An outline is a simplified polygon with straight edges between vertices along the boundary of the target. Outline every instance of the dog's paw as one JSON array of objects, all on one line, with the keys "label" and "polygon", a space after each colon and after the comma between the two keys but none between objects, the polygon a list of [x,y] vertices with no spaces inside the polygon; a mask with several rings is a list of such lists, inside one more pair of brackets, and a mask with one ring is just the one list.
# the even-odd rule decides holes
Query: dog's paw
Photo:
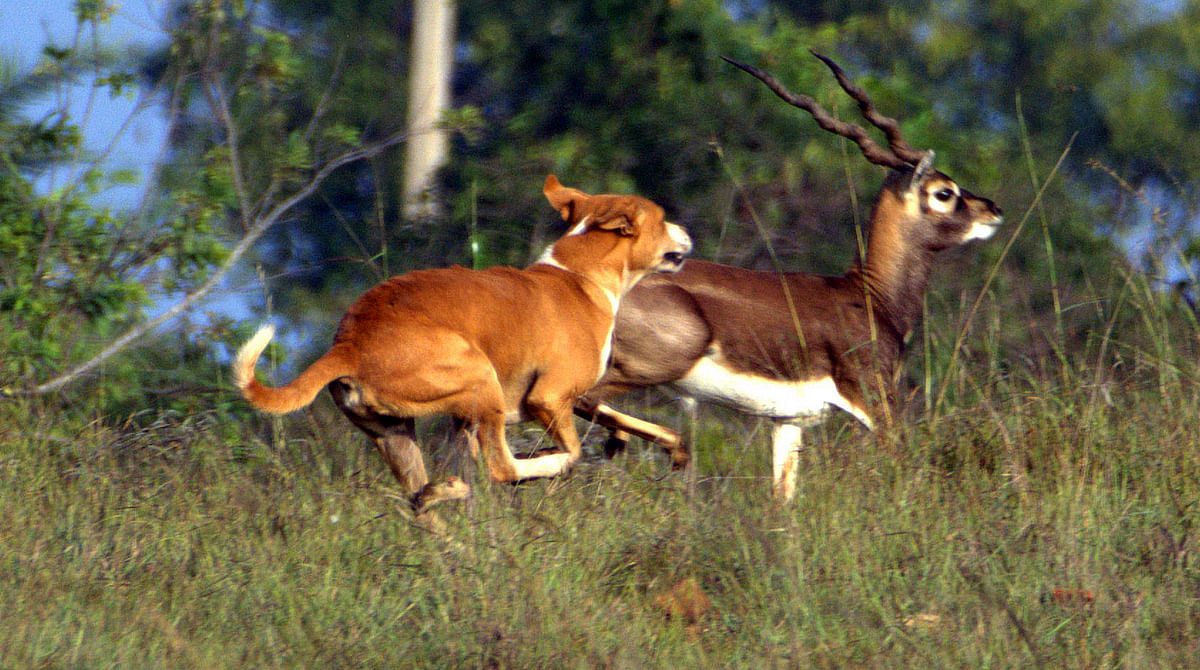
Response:
[{"label": "dog's paw", "polygon": [[425,485],[418,493],[413,496],[412,503],[414,511],[417,515],[422,515],[433,506],[446,501],[463,499],[469,497],[471,493],[471,488],[466,482],[455,476],[450,476],[445,479]]}]

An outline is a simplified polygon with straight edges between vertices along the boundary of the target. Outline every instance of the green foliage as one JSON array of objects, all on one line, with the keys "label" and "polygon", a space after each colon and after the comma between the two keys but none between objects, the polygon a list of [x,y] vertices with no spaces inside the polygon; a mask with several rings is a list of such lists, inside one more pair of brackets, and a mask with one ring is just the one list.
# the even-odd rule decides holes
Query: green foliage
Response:
[{"label": "green foliage", "polygon": [[[347,68],[347,63],[386,63],[400,43],[394,29],[371,25],[357,9],[339,26],[355,38],[333,48],[316,42],[304,31],[294,31],[263,3],[198,2],[186,4],[176,16],[171,45],[152,58],[156,75],[167,81],[181,81],[180,93],[184,107],[195,111],[187,116],[190,132],[180,134],[173,160],[161,172],[165,190],[182,193],[188,206],[201,208],[214,229],[240,237],[253,218],[266,212],[289,191],[308,181],[329,159],[388,132],[399,124],[373,115],[371,110],[396,104],[390,97],[396,82],[368,82],[366,68]],[[275,227],[270,240],[256,248],[267,276],[282,276],[289,266],[300,266],[298,287],[335,286],[344,280],[345,269],[328,261],[328,257],[353,258],[369,268],[388,255],[380,252],[379,222],[373,219],[375,192],[387,189],[391,184],[347,167],[326,181],[320,194]],[[283,291],[272,302],[286,310],[304,311],[304,303],[293,302],[290,291]],[[287,239],[328,241],[294,247]],[[306,10],[299,2],[278,16]],[[471,120],[466,114],[457,122],[465,127]]]},{"label": "green foliage", "polygon": [[[694,232],[699,256],[763,269],[776,257],[788,268],[840,273],[855,254],[855,222],[861,220],[879,174],[808,118],[717,57],[725,55],[766,66],[794,90],[810,93],[844,117],[854,109],[807,49],[816,48],[837,57],[883,111],[900,119],[911,142],[938,150],[939,166],[976,192],[987,194],[1011,211],[1032,198],[1024,146],[1028,143],[1035,169],[1044,172],[1074,135],[1073,149],[1045,204],[1043,235],[1017,240],[1007,281],[1040,292],[1035,301],[1050,301],[1049,266],[1066,280],[1079,277],[1082,269],[1120,262],[1120,250],[1095,243],[1094,222],[1124,196],[1086,163],[1099,160],[1139,186],[1187,178],[1199,138],[1191,100],[1187,47],[1197,19],[1188,8],[1138,12],[1142,5],[1122,0],[1055,3],[1034,8],[1027,3],[846,3],[561,2],[459,3],[454,108],[443,124],[459,132],[442,180],[446,216],[440,221],[404,221],[398,199],[399,156],[389,155],[332,181],[296,221],[276,230],[259,255],[267,276],[287,278],[272,286],[273,307],[306,330],[329,331],[349,296],[388,273],[453,263],[478,263],[483,249],[489,263],[524,265],[559,231],[537,188],[547,172],[592,191],[632,191],[656,199]],[[239,117],[252,125],[246,150],[264,165],[301,166],[307,159],[294,134],[314,109],[338,128],[398,127],[403,121],[409,9],[371,2],[271,3],[282,24],[305,26],[277,46],[262,28],[240,28],[247,53],[286,60],[286,87],[241,96]],[[267,93],[288,100],[288,105],[266,105]],[[1046,242],[1064,256],[1047,263]],[[1130,224],[1125,219],[1111,220],[1114,230]]]},{"label": "green foliage", "polygon": [[324,134],[326,138],[348,146],[357,146],[361,141],[361,132],[357,129],[345,125],[335,124],[325,129]]},{"label": "green foliage", "polygon": [[142,245],[123,238],[120,230],[123,222],[107,209],[90,206],[87,199],[98,192],[99,174],[86,175],[79,188],[40,196],[35,193],[31,178],[21,172],[30,161],[19,140],[30,135],[46,137],[47,141],[32,149],[40,154],[38,160],[51,159],[73,149],[78,137],[74,131],[58,135],[26,126],[0,139],[0,257],[7,259],[0,273],[0,317],[1,347],[6,351],[0,375],[8,384],[20,377],[41,377],[88,347],[88,337],[110,334],[115,325],[128,322],[145,303],[146,289],[119,259],[134,253]]},{"label": "green foliage", "polygon": [[117,5],[106,0],[75,0],[73,7],[78,23],[100,24],[105,23],[110,20],[117,10]]},{"label": "green foliage", "polygon": [[[0,94],[9,104],[0,106],[0,259],[0,388],[21,390],[37,384],[94,355],[113,338],[142,319],[144,310],[169,292],[185,288],[206,277],[226,253],[213,218],[224,212],[212,206],[214,194],[175,193],[181,206],[171,212],[119,210],[96,203],[112,186],[136,184],[138,175],[129,169],[103,169],[101,159],[83,146],[83,130],[71,116],[66,104],[33,121],[19,116],[16,102],[32,100],[52,88],[75,87],[89,95],[129,95],[135,83],[133,75],[104,54],[81,48],[78,35],[73,46],[46,48],[47,59],[31,73],[6,80]],[[76,405],[84,415],[115,409],[125,403],[145,406],[144,385],[157,383],[150,372],[157,355],[120,359],[106,367],[104,374],[61,398],[68,407],[76,397],[89,401]],[[99,31],[112,15],[113,6],[103,2],[80,2],[75,6],[81,30]],[[78,84],[82,73],[91,76],[86,86]]]},{"label": "green foliage", "polygon": [[[39,196],[33,184],[36,172],[27,176],[17,167],[21,157],[13,155],[14,145],[0,139],[0,151],[9,169],[0,172],[0,255],[7,260],[0,267],[0,365],[0,385],[20,388],[35,380],[46,379],[95,353],[101,346],[140,319],[153,291],[176,291],[206,276],[227,251],[218,241],[211,221],[184,210],[176,218],[148,227],[130,215],[95,205],[91,200],[109,184],[98,172],[84,176],[76,187]],[[140,384],[149,381],[145,370],[127,360],[111,366],[108,378],[88,387],[89,411],[115,408],[111,403],[141,396]]]}]

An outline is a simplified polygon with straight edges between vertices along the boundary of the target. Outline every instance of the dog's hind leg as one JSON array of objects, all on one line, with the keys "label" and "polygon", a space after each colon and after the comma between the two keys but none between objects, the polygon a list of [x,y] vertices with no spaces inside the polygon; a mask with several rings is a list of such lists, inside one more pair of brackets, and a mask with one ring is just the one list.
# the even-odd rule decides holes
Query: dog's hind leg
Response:
[{"label": "dog's hind leg", "polygon": [[380,435],[375,436],[374,440],[378,451],[407,495],[413,496],[428,484],[428,476],[420,449],[415,439],[415,424],[413,418],[406,418],[386,426]]},{"label": "dog's hind leg", "polygon": [[342,378],[330,383],[329,389],[335,403],[353,423],[370,437],[410,503],[419,525],[438,533],[444,529],[441,520],[427,509],[440,501],[466,497],[470,491],[469,487],[455,476],[440,482],[430,483],[420,448],[416,440],[415,422],[413,418],[399,418],[380,413],[363,401],[362,391],[357,381],[350,378]]},{"label": "dog's hind leg", "polygon": [[400,418],[381,413],[380,409],[366,402],[360,385],[354,378],[344,377],[330,383],[328,388],[335,403],[354,424],[371,437],[385,462],[407,495],[412,496],[428,483],[428,477],[419,447],[416,442],[415,423],[412,418]]},{"label": "dog's hind leg", "polygon": [[377,448],[409,499],[418,524],[438,534],[445,532],[444,524],[438,515],[429,509],[434,505],[444,501],[464,498],[470,494],[470,487],[458,477],[452,476],[436,482],[429,482],[421,450],[416,440],[414,420],[409,417],[387,427],[384,434],[375,439]]}]

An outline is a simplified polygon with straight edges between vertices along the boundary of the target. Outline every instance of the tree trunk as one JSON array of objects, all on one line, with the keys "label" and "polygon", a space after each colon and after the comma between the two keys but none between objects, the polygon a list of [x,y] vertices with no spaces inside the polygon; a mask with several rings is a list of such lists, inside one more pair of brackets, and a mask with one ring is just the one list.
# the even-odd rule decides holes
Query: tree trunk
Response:
[{"label": "tree trunk", "polygon": [[403,178],[404,212],[410,218],[437,214],[438,203],[433,190],[435,173],[445,161],[448,144],[448,133],[436,126],[450,102],[450,78],[453,60],[455,6],[453,0],[415,0],[408,98],[408,137]]}]

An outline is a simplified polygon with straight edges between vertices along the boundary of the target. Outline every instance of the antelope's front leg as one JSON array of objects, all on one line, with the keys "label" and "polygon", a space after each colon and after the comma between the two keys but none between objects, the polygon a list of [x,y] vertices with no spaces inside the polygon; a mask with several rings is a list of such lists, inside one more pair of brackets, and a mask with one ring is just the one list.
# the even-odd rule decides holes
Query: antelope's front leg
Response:
[{"label": "antelope's front leg", "polygon": [[776,504],[787,504],[794,497],[798,474],[800,455],[803,448],[801,425],[789,422],[780,422],[775,425],[773,436],[773,493]]}]

